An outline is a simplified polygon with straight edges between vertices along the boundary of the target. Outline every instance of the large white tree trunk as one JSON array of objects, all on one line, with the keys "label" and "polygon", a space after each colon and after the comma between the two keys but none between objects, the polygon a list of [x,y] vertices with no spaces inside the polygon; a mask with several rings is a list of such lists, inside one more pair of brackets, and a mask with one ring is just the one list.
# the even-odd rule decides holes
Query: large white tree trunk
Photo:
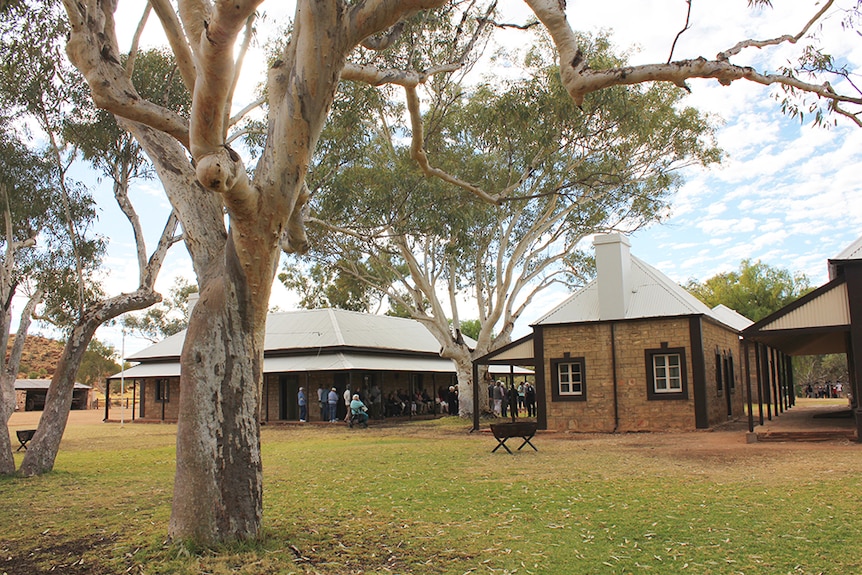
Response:
[{"label": "large white tree trunk", "polygon": [[236,256],[230,245],[227,251],[225,271],[206,282],[192,314],[181,359],[180,412],[177,436],[177,467],[169,532],[174,539],[201,541],[254,538],[258,533],[262,517],[262,479],[258,411],[262,370],[264,323],[256,312],[242,273],[236,266]]}]

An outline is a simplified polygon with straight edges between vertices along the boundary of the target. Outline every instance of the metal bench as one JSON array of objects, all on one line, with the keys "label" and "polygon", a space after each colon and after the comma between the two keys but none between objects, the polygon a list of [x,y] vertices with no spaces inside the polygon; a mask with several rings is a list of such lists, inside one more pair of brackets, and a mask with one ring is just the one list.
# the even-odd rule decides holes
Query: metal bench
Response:
[{"label": "metal bench", "polygon": [[26,445],[33,437],[37,430],[32,429],[30,430],[17,430],[16,433],[17,438],[20,444],[16,451],[20,451],[22,448],[26,450],[27,449]]},{"label": "metal bench", "polygon": [[537,423],[533,422],[514,422],[510,423],[500,423],[491,425],[491,430],[498,443],[496,447],[492,450],[492,453],[496,452],[502,446],[508,453],[513,454],[513,453],[506,444],[507,440],[513,437],[520,437],[523,441],[517,450],[521,450],[524,446],[529,445],[536,451],[539,450],[532,444],[531,440],[537,432]]}]

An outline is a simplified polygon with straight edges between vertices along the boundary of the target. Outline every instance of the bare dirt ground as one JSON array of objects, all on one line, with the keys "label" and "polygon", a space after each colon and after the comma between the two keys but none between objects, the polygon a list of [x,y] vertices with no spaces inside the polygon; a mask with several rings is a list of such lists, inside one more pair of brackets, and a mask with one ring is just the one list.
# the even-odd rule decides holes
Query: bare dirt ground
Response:
[{"label": "bare dirt ground", "polygon": [[[847,414],[848,408],[846,402],[831,400],[812,400],[800,399],[795,406],[777,415],[773,413],[771,421],[764,414],[764,424],[759,426],[759,415],[755,406],[755,433],[762,435],[793,432],[820,434],[834,432],[835,438],[806,441],[774,441],[750,444],[747,416],[714,429],[689,432],[602,434],[540,432],[536,439],[560,441],[594,441],[647,446],[678,453],[682,456],[691,455],[693,451],[731,454],[734,450],[773,449],[783,448],[797,450],[815,449],[824,442],[829,443],[830,448],[862,449],[862,444],[841,437],[855,430],[855,420]],[[104,410],[77,410],[70,412],[68,426],[102,424],[104,416]],[[10,417],[9,428],[11,435],[18,429],[35,429],[42,412],[16,412]],[[443,433],[461,433],[462,429],[453,427],[436,430]],[[105,425],[117,425],[120,414],[115,408],[110,415],[117,420]],[[399,425],[391,425],[391,433],[397,434]],[[129,413],[125,423],[131,423]]]}]

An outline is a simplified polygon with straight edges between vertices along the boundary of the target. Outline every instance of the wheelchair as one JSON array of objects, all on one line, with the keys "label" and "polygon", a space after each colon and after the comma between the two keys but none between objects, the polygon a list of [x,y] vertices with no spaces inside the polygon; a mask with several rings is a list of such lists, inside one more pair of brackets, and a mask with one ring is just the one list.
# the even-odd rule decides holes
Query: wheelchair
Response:
[{"label": "wheelchair", "polygon": [[352,413],[349,421],[349,427],[352,428],[356,425],[366,428],[368,427],[368,417],[367,413],[363,412],[357,413]]}]

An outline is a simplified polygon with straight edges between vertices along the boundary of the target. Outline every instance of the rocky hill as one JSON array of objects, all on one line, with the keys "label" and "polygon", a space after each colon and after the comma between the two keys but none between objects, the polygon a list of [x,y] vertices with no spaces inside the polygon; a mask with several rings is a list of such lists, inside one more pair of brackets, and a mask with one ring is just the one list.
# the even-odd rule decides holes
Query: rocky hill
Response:
[{"label": "rocky hill", "polygon": [[[29,335],[26,340],[18,375],[19,378],[40,379],[48,379],[52,377],[56,366],[64,348],[64,343],[39,336]],[[6,354],[7,359],[14,340],[14,334],[10,339]]]}]

